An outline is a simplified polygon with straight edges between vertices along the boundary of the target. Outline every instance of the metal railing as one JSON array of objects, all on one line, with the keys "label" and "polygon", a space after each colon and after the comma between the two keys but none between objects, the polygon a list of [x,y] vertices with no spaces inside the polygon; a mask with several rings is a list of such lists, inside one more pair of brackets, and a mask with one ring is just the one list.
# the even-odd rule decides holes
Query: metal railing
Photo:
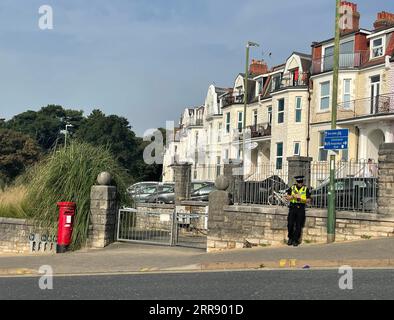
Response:
[{"label": "metal railing", "polygon": [[246,166],[242,169],[243,174],[240,178],[235,180],[235,185],[231,188],[234,190],[233,195],[233,202],[236,204],[245,204],[268,205],[271,198],[274,194],[274,192],[278,192],[289,188],[288,183],[288,168],[287,163],[283,163],[281,168],[278,168],[277,164],[266,163],[266,164]]},{"label": "metal railing", "polygon": [[383,94],[375,97],[371,97],[362,99],[358,99],[344,102],[338,105],[338,116],[341,120],[349,117],[353,117],[353,118],[366,116],[371,115],[387,114],[394,113],[394,92],[389,94]]},{"label": "metal railing", "polygon": [[[359,67],[361,66],[369,60],[369,51],[359,51],[352,53],[341,53],[339,57],[339,65],[340,69],[349,69]],[[327,55],[320,58],[314,59],[312,61],[312,74],[318,74],[324,72],[332,71],[334,64],[334,55]]]},{"label": "metal railing", "polygon": [[264,124],[260,124],[247,127],[250,131],[251,137],[252,139],[257,138],[263,137],[267,137],[271,136],[272,132],[272,127],[270,124],[266,123]]},{"label": "metal railing", "polygon": [[[375,212],[377,209],[378,181],[378,165],[372,162],[364,161],[354,162],[350,161],[348,162],[338,162],[336,168],[335,189],[336,187],[336,210],[347,211]],[[277,169],[277,164],[265,164],[244,168],[243,175],[234,182],[233,191],[233,200],[235,204],[260,205],[286,205],[286,201],[284,201],[285,191],[289,189],[293,181],[289,181],[292,176],[289,170],[287,162],[284,162],[281,169]],[[328,198],[330,167],[329,162],[312,162],[311,167],[310,180],[307,186],[310,188],[312,200],[309,207],[325,209],[328,205]]]},{"label": "metal railing", "polygon": [[277,82],[277,84],[272,86],[272,88],[271,92],[273,92],[286,88],[302,86],[307,86],[309,82],[309,73],[305,72],[301,73],[298,74],[298,78],[294,76],[296,75],[289,72],[284,74],[280,82]]}]

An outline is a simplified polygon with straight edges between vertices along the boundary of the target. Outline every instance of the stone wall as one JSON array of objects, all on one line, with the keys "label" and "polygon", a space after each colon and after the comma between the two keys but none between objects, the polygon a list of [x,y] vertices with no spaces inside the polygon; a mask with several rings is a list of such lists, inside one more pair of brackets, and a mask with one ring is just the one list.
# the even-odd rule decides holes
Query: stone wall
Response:
[{"label": "stone wall", "polygon": [[[286,240],[287,243],[287,208],[271,207],[233,206],[225,206],[222,215],[210,216],[208,227],[208,251],[227,249],[242,248],[250,246],[283,245]],[[382,237],[390,237],[394,236],[394,217],[377,214],[346,212],[337,212],[336,237],[337,242],[353,240],[368,239]],[[326,210],[321,210],[311,209],[307,211],[306,224],[303,235],[303,241],[307,243],[326,243],[327,236],[326,229],[327,215]]]},{"label": "stone wall", "polygon": [[3,218],[0,217],[0,254],[15,254],[38,253],[42,254],[45,253],[50,254],[56,251],[56,236],[48,232],[44,232],[39,228],[34,226],[33,223],[23,219]]},{"label": "stone wall", "polygon": [[394,191],[393,193],[394,185],[394,143],[386,143],[381,146],[379,152],[379,177],[378,181],[379,185],[378,192],[378,212],[381,214],[390,214],[394,215]]},{"label": "stone wall", "polygon": [[34,227],[25,220],[20,219],[0,218],[0,253],[26,253],[30,251],[29,236]]}]

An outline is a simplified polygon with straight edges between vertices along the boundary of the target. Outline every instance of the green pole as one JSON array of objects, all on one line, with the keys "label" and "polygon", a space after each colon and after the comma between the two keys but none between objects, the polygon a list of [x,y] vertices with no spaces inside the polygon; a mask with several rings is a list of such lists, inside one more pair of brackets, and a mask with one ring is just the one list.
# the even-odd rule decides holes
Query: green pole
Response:
[{"label": "green pole", "polygon": [[246,61],[245,74],[244,89],[245,89],[244,96],[244,120],[243,127],[245,133],[246,127],[246,114],[248,94],[248,87],[249,69],[249,65],[250,49],[249,44],[247,44],[246,49]]},{"label": "green pole", "polygon": [[[333,71],[333,84],[331,122],[331,129],[335,130],[337,127],[337,113],[338,91],[339,68],[340,46],[340,27],[339,23],[340,17],[340,0],[336,0],[335,30],[334,64]],[[327,243],[331,243],[335,242],[336,224],[336,214],[335,201],[336,197],[335,192],[335,169],[336,158],[335,154],[330,156],[330,181],[328,197],[328,204],[327,227]]]},{"label": "green pole", "polygon": [[245,156],[246,136],[246,115],[248,99],[248,88],[249,68],[250,48],[249,42],[248,41],[246,48],[246,65],[245,69],[244,88],[244,102],[243,123],[243,143],[242,158],[245,165]]}]

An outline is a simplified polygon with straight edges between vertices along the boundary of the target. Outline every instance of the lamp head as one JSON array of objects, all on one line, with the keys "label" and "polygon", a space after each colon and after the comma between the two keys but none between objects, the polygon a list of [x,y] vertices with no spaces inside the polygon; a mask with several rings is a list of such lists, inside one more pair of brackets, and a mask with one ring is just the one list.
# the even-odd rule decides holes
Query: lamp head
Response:
[{"label": "lamp head", "polygon": [[259,47],[259,44],[255,42],[249,41],[248,40],[247,47]]}]

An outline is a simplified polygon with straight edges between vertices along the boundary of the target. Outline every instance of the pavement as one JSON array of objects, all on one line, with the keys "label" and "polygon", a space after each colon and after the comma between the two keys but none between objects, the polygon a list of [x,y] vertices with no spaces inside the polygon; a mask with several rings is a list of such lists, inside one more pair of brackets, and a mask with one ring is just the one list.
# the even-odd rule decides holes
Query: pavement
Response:
[{"label": "pavement", "polygon": [[50,265],[55,275],[127,274],[132,273],[179,272],[222,271],[230,270],[295,269],[335,268],[346,265],[356,268],[394,268],[394,238],[382,239],[330,244],[330,245],[305,244],[298,247],[269,247],[234,250],[212,253],[207,253],[203,250],[191,248],[156,246],[126,243],[116,243],[106,248],[98,250],[86,250],[58,255],[25,255],[21,256],[13,255],[8,256],[0,255],[0,276],[32,276],[39,274],[39,268],[44,265]]}]

